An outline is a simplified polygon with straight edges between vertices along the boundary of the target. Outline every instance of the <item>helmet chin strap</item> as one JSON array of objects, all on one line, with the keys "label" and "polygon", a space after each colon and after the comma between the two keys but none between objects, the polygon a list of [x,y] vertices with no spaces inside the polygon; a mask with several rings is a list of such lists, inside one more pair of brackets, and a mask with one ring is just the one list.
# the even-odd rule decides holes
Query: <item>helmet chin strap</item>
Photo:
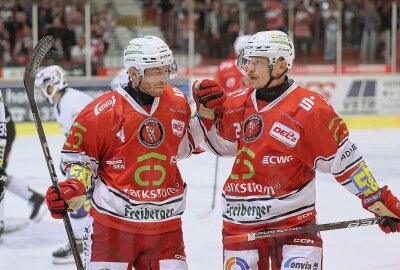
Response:
[{"label": "helmet chin strap", "polygon": [[278,79],[285,75],[288,70],[287,66],[280,76],[276,77],[272,76],[272,73],[273,67],[271,68],[269,68],[269,72],[270,78],[266,85],[263,88],[267,89],[273,81],[274,80]]}]

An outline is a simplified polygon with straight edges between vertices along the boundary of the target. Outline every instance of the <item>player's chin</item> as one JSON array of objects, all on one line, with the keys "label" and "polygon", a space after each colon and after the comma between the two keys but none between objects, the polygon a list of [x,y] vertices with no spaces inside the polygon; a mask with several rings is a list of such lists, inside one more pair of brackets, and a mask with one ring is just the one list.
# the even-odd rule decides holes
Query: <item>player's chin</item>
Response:
[{"label": "player's chin", "polygon": [[262,87],[262,85],[260,85],[260,81],[257,79],[250,79],[250,81],[251,87],[257,89]]},{"label": "player's chin", "polygon": [[158,97],[162,95],[164,91],[164,87],[163,86],[157,87],[159,86],[155,87],[154,86],[152,93],[150,94],[154,97]]}]

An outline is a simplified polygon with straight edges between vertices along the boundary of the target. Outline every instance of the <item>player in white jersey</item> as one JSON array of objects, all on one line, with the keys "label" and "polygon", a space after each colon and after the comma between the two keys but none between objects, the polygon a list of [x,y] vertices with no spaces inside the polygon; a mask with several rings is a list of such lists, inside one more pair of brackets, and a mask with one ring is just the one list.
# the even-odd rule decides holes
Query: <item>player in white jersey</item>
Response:
[{"label": "player in white jersey", "polygon": [[7,131],[6,133],[5,111],[4,104],[1,92],[0,90],[0,238],[4,228],[3,212],[2,210],[3,208],[2,201],[4,197],[4,193],[5,191],[7,178],[5,173],[3,169],[4,156],[5,152],[6,141]]},{"label": "player in white jersey", "polygon": [[[6,145],[3,153],[1,153],[3,158],[2,166],[3,172],[7,179],[5,186],[7,191],[9,191],[28,202],[31,208],[29,219],[36,222],[40,221],[46,212],[46,208],[42,206],[44,206],[44,196],[29,187],[24,180],[14,175],[7,174],[7,167],[9,158],[16,134],[15,124],[12,118],[10,113],[4,104],[5,116],[5,123],[7,132],[6,135]],[[10,232],[21,229],[28,225],[27,221],[20,222],[15,223],[10,220],[6,220],[8,221],[4,221],[5,225],[5,230]],[[0,216],[2,215],[0,212]]]},{"label": "player in white jersey", "polygon": [[122,68],[112,80],[110,83],[110,86],[112,90],[116,90],[120,84],[127,83],[129,82],[129,78],[128,71],[124,68]]},{"label": "player in white jersey", "polygon": [[[69,87],[66,78],[66,73],[64,69],[56,65],[52,65],[41,70],[37,75],[35,82],[35,87],[43,97],[45,97],[50,104],[54,104],[54,113],[56,120],[60,125],[63,132],[67,137],[70,128],[73,124],[74,120],[81,110],[93,100],[90,96],[76,89]],[[82,240],[82,235],[86,221],[88,211],[90,207],[90,198],[88,198],[82,207],[70,214],[72,226],[77,240],[78,248],[83,253]],[[53,252],[53,263],[58,264],[73,263],[74,261],[70,245],[67,244]]]}]

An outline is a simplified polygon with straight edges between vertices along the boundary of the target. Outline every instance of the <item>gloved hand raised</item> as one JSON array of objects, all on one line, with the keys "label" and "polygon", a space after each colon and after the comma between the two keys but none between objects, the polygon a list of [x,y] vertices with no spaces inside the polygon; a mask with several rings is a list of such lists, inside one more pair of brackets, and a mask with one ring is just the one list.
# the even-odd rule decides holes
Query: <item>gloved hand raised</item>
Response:
[{"label": "gloved hand raised", "polygon": [[71,178],[59,183],[59,191],[52,186],[49,187],[46,194],[46,201],[49,209],[53,218],[57,219],[61,219],[65,216],[67,212],[71,212],[76,210],[80,208],[86,198],[86,189],[83,183],[78,180],[74,178]]},{"label": "gloved hand raised", "polygon": [[[208,108],[215,109],[222,106],[223,102],[226,100],[226,96],[224,90],[219,84],[217,81],[213,80],[206,79],[199,82],[201,83],[197,85],[197,89],[194,89],[197,97],[198,103],[202,103],[204,107]],[[197,80],[193,85],[196,85]],[[196,97],[194,97],[195,99],[196,101]]]},{"label": "gloved hand raised", "polygon": [[223,88],[219,86],[217,81],[205,79],[200,82],[196,80],[192,86],[192,93],[199,115],[207,119],[213,120],[215,119],[214,110],[216,109],[220,109],[226,99],[226,96]]},{"label": "gloved hand raised", "polygon": [[384,187],[368,196],[361,195],[362,203],[363,207],[371,212],[373,212],[376,216],[385,217],[384,221],[379,225],[382,231],[386,233],[395,232],[400,232],[400,202],[391,192],[385,185]]}]

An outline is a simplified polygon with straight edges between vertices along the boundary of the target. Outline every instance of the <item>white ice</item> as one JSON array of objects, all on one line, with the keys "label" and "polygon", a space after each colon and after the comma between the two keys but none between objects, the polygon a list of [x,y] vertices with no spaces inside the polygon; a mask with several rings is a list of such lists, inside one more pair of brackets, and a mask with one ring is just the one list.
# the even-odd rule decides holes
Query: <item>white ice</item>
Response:
[{"label": "white ice", "polygon": [[[184,223],[184,235],[188,262],[190,270],[222,269],[222,259],[220,199],[217,194],[216,208],[207,215],[211,208],[214,176],[215,157],[209,154],[200,154],[179,163],[182,175],[188,184],[188,198],[187,209],[183,217]],[[400,234],[385,235],[376,225],[359,228],[337,230],[321,233],[324,240],[324,270],[370,270],[374,269],[385,270],[400,270]],[[76,269],[73,265],[53,265],[51,261],[51,253],[66,242],[66,235],[62,222],[52,219],[48,213],[40,223],[31,223],[27,228],[14,233],[3,235],[0,244],[0,269],[42,269],[53,269],[57,270]],[[374,176],[382,186],[387,184],[395,194],[400,197],[400,129],[385,129],[381,130],[351,130],[352,138],[362,152]],[[335,182],[332,176],[319,174],[317,182],[317,206],[319,223],[325,223],[371,217],[370,213],[362,209],[360,201]],[[12,153],[8,173],[23,178],[32,188],[44,193],[50,182],[43,154],[37,136],[17,138]],[[5,201],[6,217],[28,218],[30,211],[27,202],[8,192]],[[221,187],[228,174],[233,163],[233,159],[220,159],[218,179],[218,195],[221,191]],[[56,165],[59,160],[59,150],[63,142],[63,136],[49,136],[48,140]]]}]

